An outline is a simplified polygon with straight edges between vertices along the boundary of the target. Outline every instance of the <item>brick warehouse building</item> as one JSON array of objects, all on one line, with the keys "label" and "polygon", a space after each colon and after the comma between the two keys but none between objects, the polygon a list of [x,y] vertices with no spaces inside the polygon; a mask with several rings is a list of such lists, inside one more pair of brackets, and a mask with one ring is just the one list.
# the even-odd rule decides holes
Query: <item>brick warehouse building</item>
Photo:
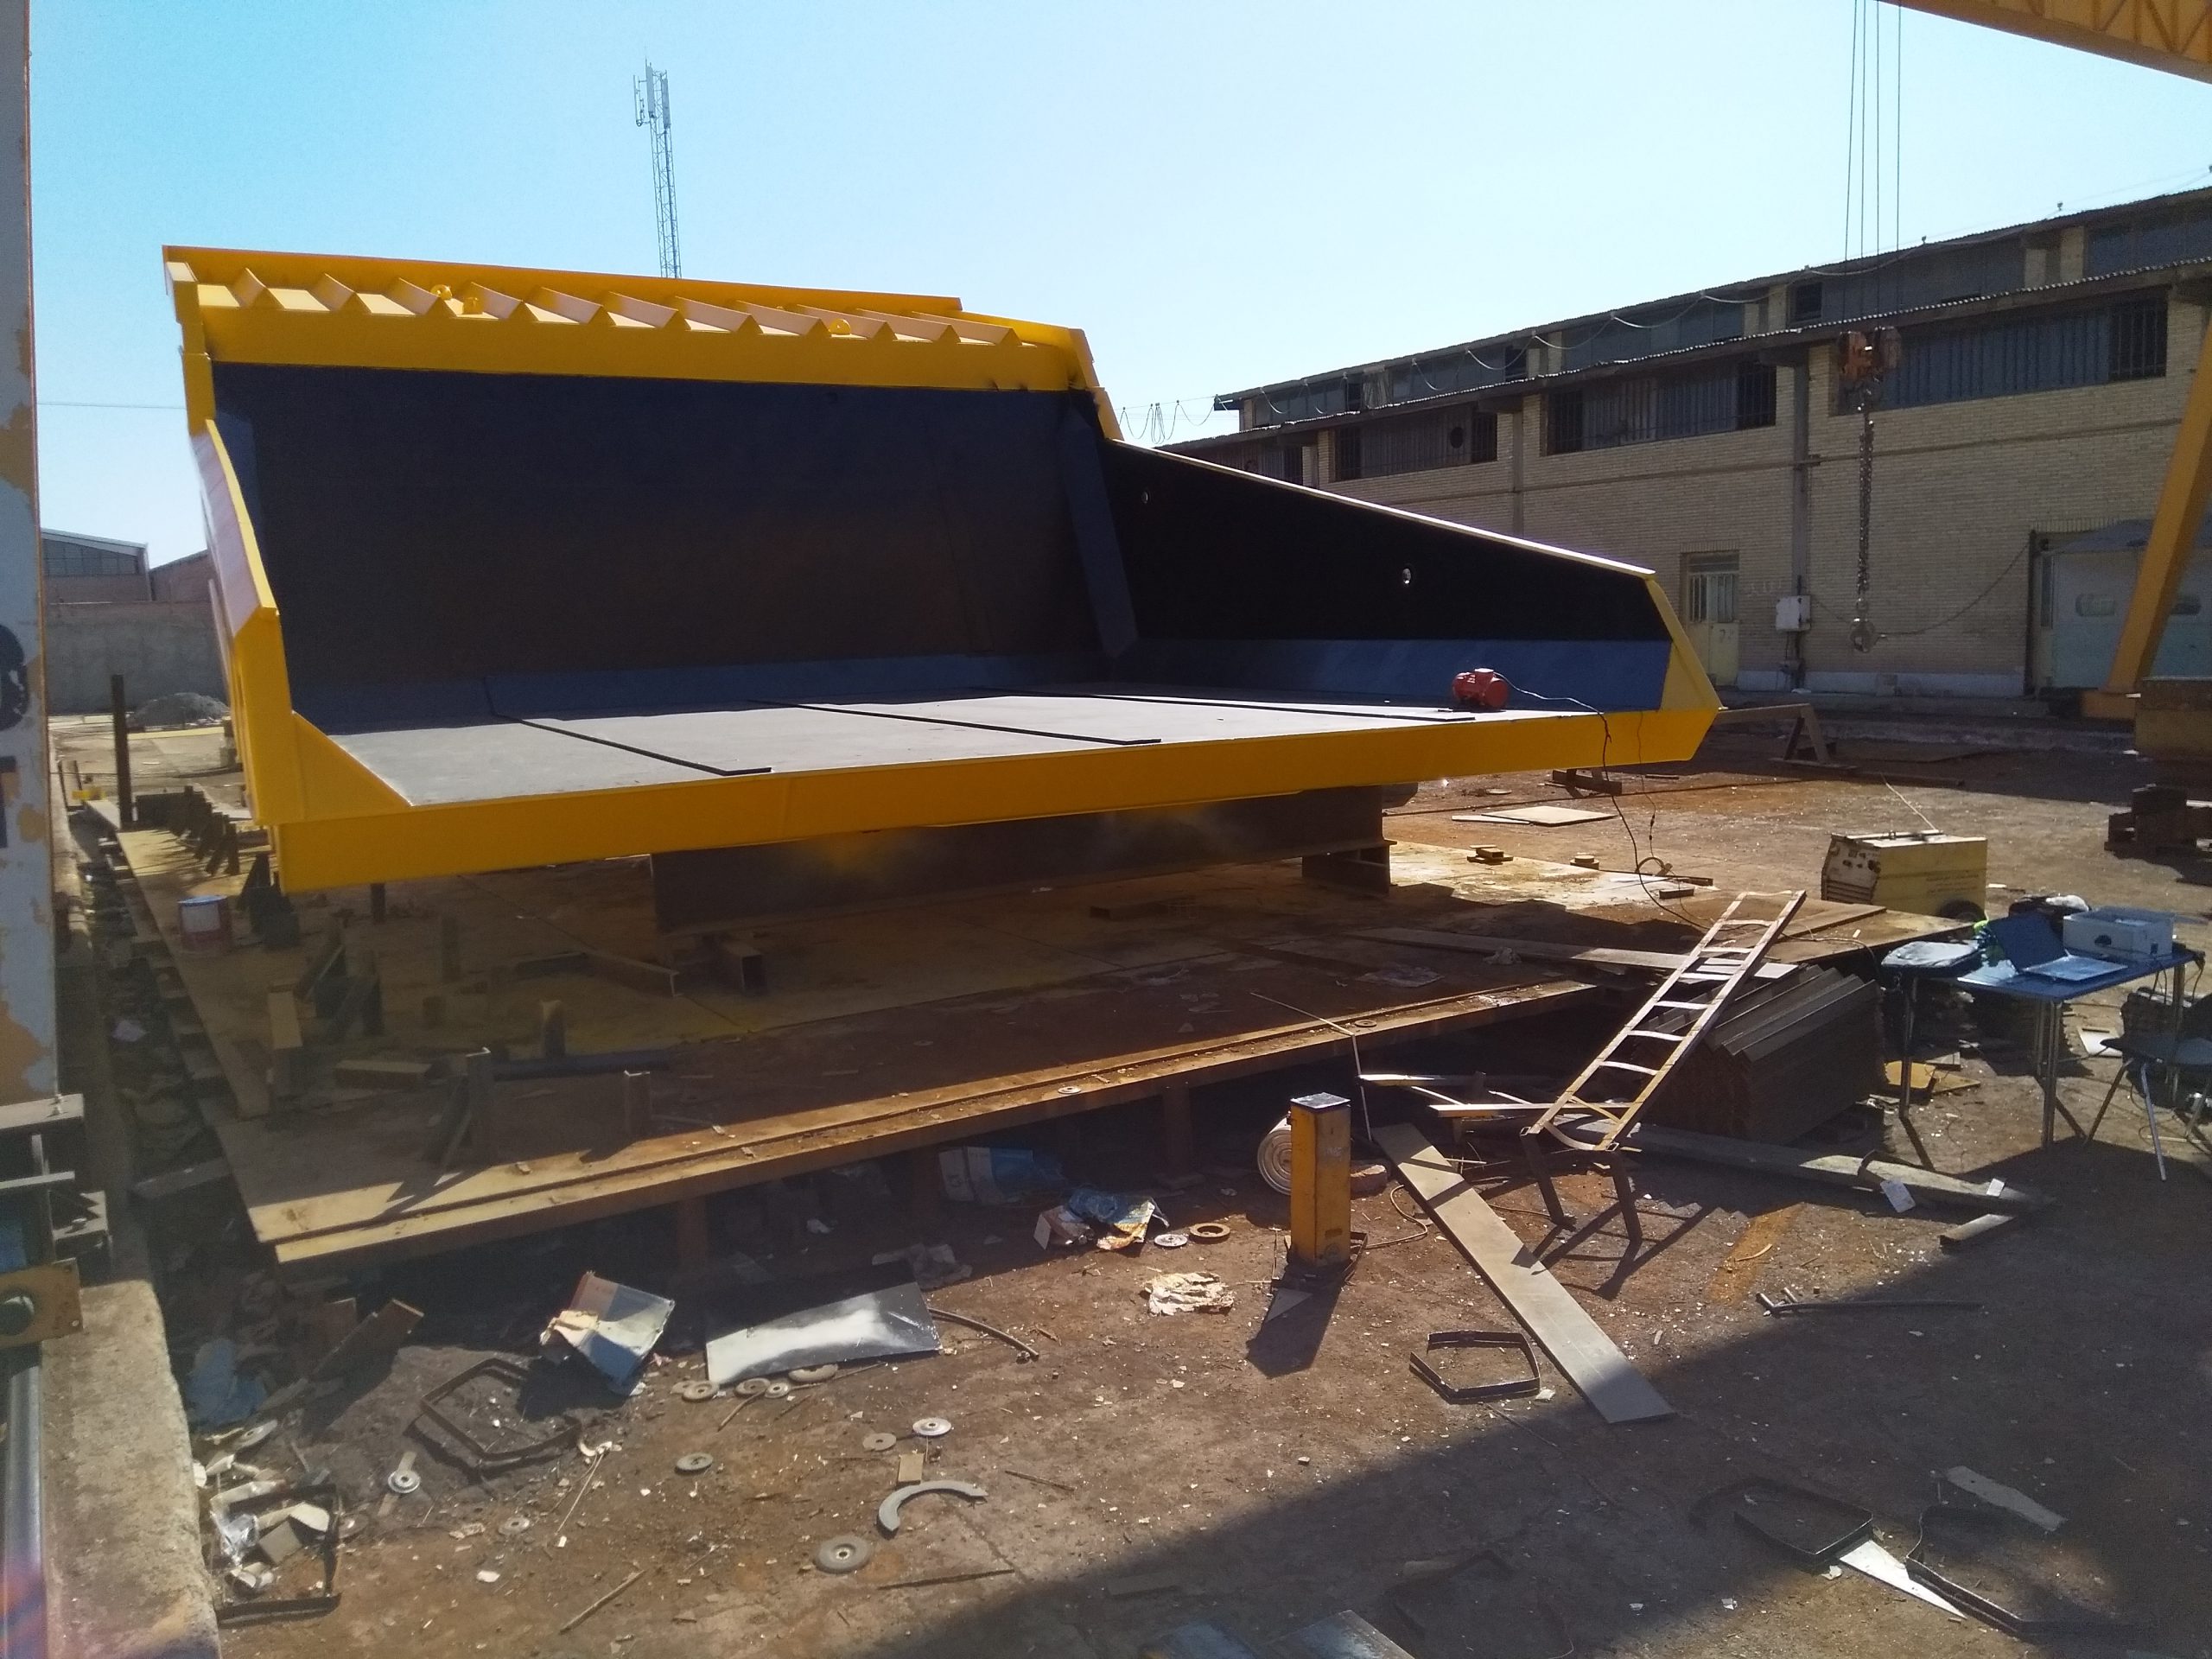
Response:
[{"label": "brick warehouse building", "polygon": [[[2175,194],[1720,288],[1218,397],[1241,416],[1238,432],[1173,446],[1184,454],[1427,514],[1622,558],[1660,571],[1717,681],[1747,690],[2009,696],[2101,683],[2212,306],[2212,189]],[[1840,378],[1839,343],[1850,329],[1897,327],[1903,351],[1878,410],[1871,524],[1871,652],[1849,643],[1857,566],[1859,418]],[[2158,671],[2212,673],[2212,563],[2200,559],[2184,582]]]}]

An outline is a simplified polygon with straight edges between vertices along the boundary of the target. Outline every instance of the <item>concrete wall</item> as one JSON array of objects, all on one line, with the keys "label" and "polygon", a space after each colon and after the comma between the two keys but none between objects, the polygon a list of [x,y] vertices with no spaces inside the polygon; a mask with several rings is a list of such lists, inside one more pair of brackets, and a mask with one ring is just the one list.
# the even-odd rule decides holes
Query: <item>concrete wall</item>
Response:
[{"label": "concrete wall", "polygon": [[64,576],[48,574],[45,578],[45,595],[48,606],[73,603],[123,602],[143,601],[149,597],[148,579],[143,573],[134,575]]},{"label": "concrete wall", "polygon": [[191,600],[206,603],[213,576],[212,555],[203,551],[163,564],[151,567],[147,574],[152,598],[160,601]]},{"label": "concrete wall", "polygon": [[1778,370],[1774,427],[1555,455],[1541,454],[1542,399],[1524,397],[1519,414],[1500,414],[1497,461],[1325,486],[1344,494],[1630,561],[1655,569],[1680,603],[1686,562],[1694,555],[1732,552],[1739,556],[1739,686],[1777,690],[1789,684],[1786,636],[1774,631],[1775,600],[1795,590],[1790,565],[1794,376],[1808,373],[1808,569],[1815,623],[1804,640],[1805,683],[1816,690],[2018,696],[2028,683],[2035,534],[2070,533],[2152,512],[2205,327],[2204,308],[2170,301],[2167,373],[2157,378],[1878,412],[1871,544],[1871,621],[1884,637],[1869,653],[1853,652],[1847,639],[1855,592],[1859,421],[1836,410],[1833,352],[1816,346],[1803,368]]},{"label": "concrete wall", "polygon": [[118,672],[125,677],[129,700],[133,708],[156,696],[193,691],[228,702],[229,695],[219,652],[210,604],[205,599],[105,605],[62,605],[48,607],[46,623],[46,678],[50,710],[62,714],[105,711],[110,705],[109,676]]}]

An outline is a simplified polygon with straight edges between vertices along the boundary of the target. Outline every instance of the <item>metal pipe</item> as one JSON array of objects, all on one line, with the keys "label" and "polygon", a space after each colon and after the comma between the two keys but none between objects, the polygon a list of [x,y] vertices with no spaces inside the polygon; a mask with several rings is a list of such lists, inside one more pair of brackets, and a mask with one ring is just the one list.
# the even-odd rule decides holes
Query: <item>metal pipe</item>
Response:
[{"label": "metal pipe", "polygon": [[111,712],[116,778],[116,793],[119,825],[124,829],[133,827],[134,820],[128,725],[128,706],[124,677],[118,674],[111,676]]},{"label": "metal pipe", "polygon": [[42,1528],[41,1436],[41,1371],[38,1347],[33,1345],[14,1351],[7,1359],[5,1441],[0,1441],[0,1659],[45,1659],[47,1643],[46,1577]]}]

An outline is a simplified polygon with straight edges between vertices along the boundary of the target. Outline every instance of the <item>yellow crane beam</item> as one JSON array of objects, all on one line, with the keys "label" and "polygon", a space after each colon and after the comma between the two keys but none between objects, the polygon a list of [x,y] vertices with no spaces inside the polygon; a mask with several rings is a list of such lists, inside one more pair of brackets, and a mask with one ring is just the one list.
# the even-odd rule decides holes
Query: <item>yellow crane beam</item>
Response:
[{"label": "yellow crane beam", "polygon": [[[2129,718],[2133,697],[2154,661],[2212,489],[2212,330],[2208,330],[2110,671],[2102,690],[2085,695],[2082,710],[2094,717]],[[1889,0],[1891,3],[2125,60],[2161,71],[2212,83],[2212,0]]]},{"label": "yellow crane beam", "polygon": [[2212,0],[1889,0],[1893,4],[2105,55],[2205,81],[2212,81]]}]

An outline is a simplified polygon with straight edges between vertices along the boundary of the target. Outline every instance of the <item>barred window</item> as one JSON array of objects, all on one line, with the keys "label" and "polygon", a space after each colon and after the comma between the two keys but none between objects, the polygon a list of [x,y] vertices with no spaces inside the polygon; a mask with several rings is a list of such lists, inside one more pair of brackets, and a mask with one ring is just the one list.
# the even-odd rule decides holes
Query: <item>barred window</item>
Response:
[{"label": "barred window", "polygon": [[[1497,454],[1497,416],[1463,405],[1387,417],[1338,430],[1338,479],[1382,477],[1496,461]],[[1346,471],[1347,449],[1358,472]]]},{"label": "barred window", "polygon": [[[2003,316],[1969,325],[1904,332],[1901,362],[1884,389],[1884,405],[1905,408],[2162,377],[2166,372],[2167,337],[2165,297],[2161,294],[2091,308],[2026,316]],[[1838,387],[1837,411],[1850,408],[1848,395]]]},{"label": "barred window", "polygon": [[1747,360],[1666,374],[1627,377],[1550,394],[1547,399],[1546,452],[1561,454],[1773,426],[1775,423],[1775,373],[1771,365]]},{"label": "barred window", "polygon": [[134,576],[142,573],[141,556],[132,550],[107,548],[50,537],[41,538],[43,571],[49,577],[100,577]]}]

